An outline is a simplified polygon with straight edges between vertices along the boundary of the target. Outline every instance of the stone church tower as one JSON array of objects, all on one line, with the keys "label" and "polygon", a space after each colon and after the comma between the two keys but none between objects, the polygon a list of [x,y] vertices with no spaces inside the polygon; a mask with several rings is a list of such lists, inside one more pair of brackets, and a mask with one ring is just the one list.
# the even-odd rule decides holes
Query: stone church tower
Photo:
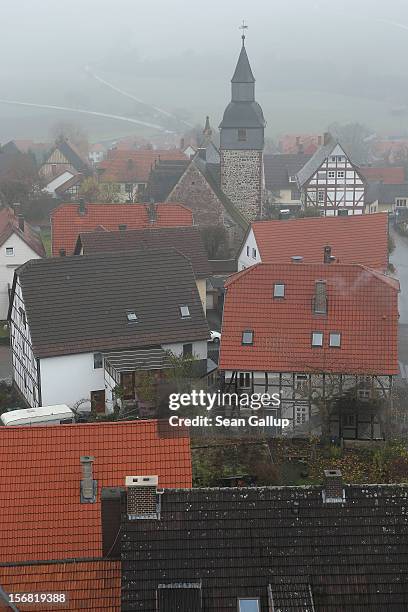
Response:
[{"label": "stone church tower", "polygon": [[265,121],[261,107],[255,100],[255,80],[249,62],[245,46],[245,35],[242,34],[242,46],[234,74],[231,81],[232,91],[231,100],[224,113],[220,128],[221,178],[221,187],[223,191],[242,213],[249,219],[262,218],[263,168],[263,158]]}]

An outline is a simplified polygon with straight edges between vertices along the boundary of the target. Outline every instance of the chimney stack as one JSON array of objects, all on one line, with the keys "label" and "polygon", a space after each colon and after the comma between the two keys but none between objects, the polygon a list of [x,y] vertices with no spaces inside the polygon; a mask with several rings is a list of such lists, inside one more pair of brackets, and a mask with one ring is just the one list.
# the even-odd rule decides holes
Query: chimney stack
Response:
[{"label": "chimney stack", "polygon": [[82,473],[83,477],[80,483],[80,495],[81,503],[96,503],[97,483],[93,478],[93,468],[94,457],[90,456],[81,456],[80,460],[82,467]]},{"label": "chimney stack", "polygon": [[344,503],[346,498],[345,497],[345,491],[343,483],[342,474],[340,470],[336,469],[330,469],[328,470],[324,470],[325,481],[323,490],[322,491],[322,495],[323,503],[327,504],[330,503]]},{"label": "chimney stack", "polygon": [[325,132],[323,136],[323,145],[328,145],[332,138],[330,133],[329,132]]},{"label": "chimney stack", "polygon": [[324,248],[324,262],[325,264],[329,264],[335,261],[336,259],[335,257],[331,255],[331,246],[327,245]]},{"label": "chimney stack", "polygon": [[82,214],[82,216],[86,214],[86,209],[85,200],[84,198],[80,198],[79,201],[79,207],[78,211],[81,216]]},{"label": "chimney stack", "polygon": [[21,204],[19,203],[14,203],[13,202],[12,207],[14,211],[15,216],[17,216],[17,218],[20,213],[21,209]]},{"label": "chimney stack", "polygon": [[157,488],[158,482],[158,476],[127,476],[125,480],[127,491],[127,513],[129,520],[142,519],[160,519],[160,496]]},{"label": "chimney stack", "polygon": [[65,257],[66,255],[66,250],[63,248],[62,247],[59,251],[60,258],[61,257]]},{"label": "chimney stack", "polygon": [[23,215],[19,213],[18,216],[18,226],[20,231],[23,232],[24,232],[25,226],[24,216]]},{"label": "chimney stack", "polygon": [[123,487],[107,488],[103,487],[101,493],[101,516],[102,538],[102,556],[111,559],[120,559],[121,545],[120,539],[118,535],[120,531],[122,514],[122,507],[125,494],[125,490]]},{"label": "chimney stack", "polygon": [[156,205],[153,200],[151,200],[148,206],[148,217],[150,224],[154,224],[157,220],[157,212]]},{"label": "chimney stack", "polygon": [[314,314],[327,314],[327,287],[325,281],[315,281],[315,289],[313,303],[313,308]]},{"label": "chimney stack", "polygon": [[120,224],[119,223],[118,228],[120,232],[125,232],[127,228],[127,225],[125,224]]},{"label": "chimney stack", "polygon": [[183,138],[181,138],[180,143],[180,150],[183,151],[185,147],[185,139]]}]

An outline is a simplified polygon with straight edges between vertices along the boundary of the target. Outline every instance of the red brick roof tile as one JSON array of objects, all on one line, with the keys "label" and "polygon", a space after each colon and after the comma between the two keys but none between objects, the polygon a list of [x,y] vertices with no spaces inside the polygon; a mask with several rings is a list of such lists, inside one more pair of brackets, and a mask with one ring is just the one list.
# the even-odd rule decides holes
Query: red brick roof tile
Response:
[{"label": "red brick roof tile", "polygon": [[108,231],[117,230],[120,224],[126,224],[128,229],[140,229],[150,227],[166,227],[189,226],[193,225],[193,215],[191,210],[178,203],[155,203],[156,213],[156,220],[153,224],[149,220],[149,204],[106,204],[94,203],[86,204],[86,212],[83,216],[79,214],[79,207],[77,203],[64,203],[52,211],[51,215],[52,235],[52,252],[54,256],[58,256],[61,249],[65,249],[67,255],[73,254],[78,236],[81,232],[94,230],[101,226]]},{"label": "red brick roof tile", "polygon": [[[2,517],[0,525],[0,562],[15,563],[21,561],[56,560],[97,557],[102,557],[100,494],[103,486],[123,486],[127,475],[147,474],[158,475],[160,487],[191,487],[192,481],[190,443],[185,432],[160,433],[158,421],[125,422],[82,424],[41,427],[0,427],[0,513]],[[94,457],[93,472],[98,485],[97,501],[93,504],[80,503],[81,456],[90,455]]]},{"label": "red brick roof tile", "polygon": [[[257,264],[228,278],[224,308],[219,367],[223,370],[284,372],[319,372],[393,375],[398,373],[397,338],[398,316],[398,281],[359,265],[283,264]],[[315,283],[319,280],[326,281],[328,300],[328,315],[315,315],[312,309]],[[324,344],[322,348],[311,348],[311,335],[313,331],[324,332]],[[242,331],[248,329],[255,331],[253,345],[241,346]],[[341,332],[341,348],[329,347],[329,332]],[[286,296],[282,299],[273,298],[274,283],[284,283]]]},{"label": "red brick roof tile", "polygon": [[405,169],[402,167],[394,166],[380,167],[359,167],[360,173],[367,179],[373,181],[381,181],[387,184],[401,184],[405,183]]},{"label": "red brick roof tile", "polygon": [[332,246],[332,254],[336,259],[338,263],[359,263],[378,270],[385,271],[388,266],[388,216],[386,212],[369,215],[356,215],[345,217],[328,217],[293,219],[284,221],[280,220],[254,222],[252,226],[260,255],[263,262],[289,262],[293,256],[302,256],[305,263],[318,263],[323,262],[323,248],[327,245]]},{"label": "red brick roof tile", "polygon": [[178,150],[140,150],[136,151],[113,149],[108,152],[108,158],[97,165],[98,170],[102,170],[100,177],[101,182],[138,182],[147,183],[150,172],[156,161],[163,160],[187,160],[186,154]]},{"label": "red brick roof tile", "polygon": [[[55,604],[34,605],[18,603],[18,609],[22,611],[35,610],[45,610],[49,612],[60,612],[67,609],[73,612],[86,610],[100,612],[120,612],[121,606],[121,569],[119,561],[100,560],[69,563],[64,562],[49,564],[0,567],[0,583],[5,593],[64,593],[67,597],[67,605]],[[6,609],[0,603],[0,610]]]}]

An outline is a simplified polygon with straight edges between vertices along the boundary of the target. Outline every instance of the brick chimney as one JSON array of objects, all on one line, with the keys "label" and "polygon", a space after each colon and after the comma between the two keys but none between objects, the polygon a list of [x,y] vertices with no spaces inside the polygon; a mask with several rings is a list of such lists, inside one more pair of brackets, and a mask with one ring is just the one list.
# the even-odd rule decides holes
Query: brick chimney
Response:
[{"label": "brick chimney", "polygon": [[81,216],[85,215],[86,213],[86,209],[85,200],[84,198],[80,198],[79,201],[79,206],[78,211]]},{"label": "brick chimney", "polygon": [[150,224],[154,224],[157,220],[157,208],[155,203],[153,202],[155,201],[151,201],[148,205],[148,217]]},{"label": "brick chimney", "polygon": [[329,132],[325,132],[323,135],[323,145],[328,145],[331,140],[331,134]]},{"label": "brick chimney", "polygon": [[324,474],[325,478],[324,487],[322,491],[322,495],[323,503],[327,504],[332,503],[343,503],[346,501],[345,492],[341,471],[337,469],[331,469],[329,470],[324,470]]},{"label": "brick chimney", "polygon": [[327,314],[327,289],[325,281],[315,281],[315,288],[313,302],[313,310],[314,314]]},{"label": "brick chimney", "polygon": [[158,476],[127,476],[125,480],[127,491],[126,509],[129,520],[144,519],[160,519],[160,496],[157,489],[158,481]]},{"label": "brick chimney", "polygon": [[324,260],[323,260],[325,264],[329,264],[335,261],[336,259],[335,257],[331,255],[331,246],[327,245],[324,248]]},{"label": "brick chimney", "polygon": [[97,482],[93,478],[93,467],[94,457],[90,456],[80,456],[80,462],[82,467],[82,471],[83,477],[80,483],[80,493],[81,503],[96,503],[97,486]]}]

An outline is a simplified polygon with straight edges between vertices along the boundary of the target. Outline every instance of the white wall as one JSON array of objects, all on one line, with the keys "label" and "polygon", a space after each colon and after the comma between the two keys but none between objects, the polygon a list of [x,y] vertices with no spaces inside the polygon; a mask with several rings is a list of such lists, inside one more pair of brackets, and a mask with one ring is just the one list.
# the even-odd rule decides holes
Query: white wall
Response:
[{"label": "white wall", "polygon": [[[249,232],[238,258],[238,271],[251,266],[257,263],[261,262],[261,258],[258,247],[256,242],[254,233],[252,228]],[[257,250],[256,251],[256,257],[253,256],[253,249]],[[249,248],[249,255],[247,255],[247,248]]]},{"label": "white wall", "polygon": [[[14,272],[16,268],[29,260],[39,258],[39,255],[32,250],[17,234],[12,234],[0,247],[0,320],[5,320],[7,317],[9,302],[8,286],[12,286],[14,276]],[[6,256],[6,248],[14,248],[14,256]]]},{"label": "white wall", "polygon": [[104,379],[104,368],[94,369],[94,362],[93,353],[80,354],[56,357],[44,358],[40,360],[41,392],[43,406],[60,404],[64,403],[71,407],[80,399],[91,399],[91,391],[103,390],[105,388]]},{"label": "white wall", "polygon": [[[207,340],[200,340],[200,341],[191,342],[193,355],[199,359],[207,359]],[[183,344],[188,344],[189,342],[187,341],[183,343],[161,344],[163,350],[170,351],[177,356],[182,356],[183,352]]]}]

